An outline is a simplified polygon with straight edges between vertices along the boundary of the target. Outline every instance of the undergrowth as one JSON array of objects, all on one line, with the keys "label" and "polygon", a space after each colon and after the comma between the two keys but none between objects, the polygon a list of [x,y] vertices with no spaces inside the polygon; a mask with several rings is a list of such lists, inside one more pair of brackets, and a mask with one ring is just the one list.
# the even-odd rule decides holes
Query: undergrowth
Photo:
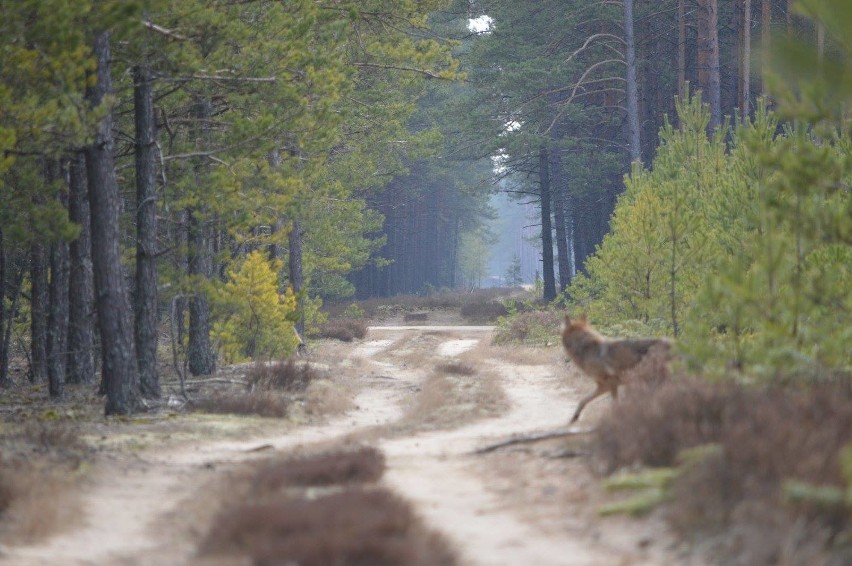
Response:
[{"label": "undergrowth", "polygon": [[259,565],[296,564],[307,566],[340,565],[454,565],[455,559],[446,542],[437,534],[426,528],[413,512],[409,504],[387,490],[375,485],[384,471],[384,460],[381,453],[371,448],[333,451],[296,458],[274,459],[259,464],[246,480],[249,487],[239,501],[235,500],[223,509],[198,550],[206,558],[246,558],[250,563]]},{"label": "undergrowth", "polygon": [[640,388],[618,404],[597,428],[593,463],[604,474],[638,466],[676,472],[658,485],[652,485],[624,508],[645,498],[650,505],[666,500],[665,513],[673,529],[688,540],[701,541],[709,555],[725,564],[793,564],[842,563],[852,557],[852,506],[841,501],[829,505],[815,497],[790,498],[790,485],[815,486],[843,491],[852,487],[852,464],[844,475],[841,454],[852,445],[852,395],[847,384],[828,384],[810,388],[777,388],[751,387],[731,382],[713,383],[696,379],[677,379],[654,388]]}]

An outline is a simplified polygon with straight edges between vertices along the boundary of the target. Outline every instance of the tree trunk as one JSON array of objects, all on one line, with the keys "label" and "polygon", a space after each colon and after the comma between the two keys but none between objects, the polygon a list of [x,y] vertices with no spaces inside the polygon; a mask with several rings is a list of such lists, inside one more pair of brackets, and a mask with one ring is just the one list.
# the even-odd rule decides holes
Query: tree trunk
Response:
[{"label": "tree trunk", "polygon": [[45,246],[41,243],[33,243],[30,249],[30,270],[31,330],[30,355],[30,381],[36,383],[45,381],[47,377],[47,319],[49,296],[48,285],[48,272]]},{"label": "tree trunk", "polygon": [[301,339],[304,340],[304,328],[305,324],[304,315],[304,302],[302,296],[302,292],[304,284],[302,238],[303,234],[300,219],[294,219],[288,238],[288,267],[290,283],[297,298],[297,312],[299,317],[295,325],[296,331]]},{"label": "tree trunk", "polygon": [[[68,242],[59,239],[50,246],[50,259],[51,271],[49,287],[50,305],[48,320],[48,374],[49,394],[51,398],[56,399],[62,396],[66,373],[68,324],[69,318],[69,251]],[[50,164],[49,180],[59,178],[58,163],[54,162]],[[57,198],[63,205],[67,207],[67,196],[63,187]]]},{"label": "tree trunk", "polygon": [[549,156],[547,148],[541,147],[539,155],[539,179],[541,203],[541,218],[542,256],[543,266],[542,270],[543,282],[543,299],[548,303],[554,300],[556,296],[556,290],[554,268],[551,211],[550,176],[549,169]]},{"label": "tree trunk", "polygon": [[[192,375],[211,375],[215,370],[215,358],[210,339],[210,314],[209,301],[204,291],[199,291],[189,300],[189,323],[188,360],[189,369]],[[188,275],[197,280],[208,280],[212,275],[212,261],[209,250],[209,228],[201,210],[187,209],[187,220]],[[207,142],[207,122],[212,114],[211,102],[202,96],[197,96],[194,106],[194,115],[199,121],[197,139],[200,145],[199,149],[203,149]],[[200,156],[195,166],[195,174],[199,186],[203,181],[204,171],[206,167],[206,158]]]},{"label": "tree trunk", "polygon": [[763,77],[761,85],[763,95],[768,95],[766,84],[766,75],[769,67],[769,58],[771,46],[771,33],[772,5],[771,0],[762,0],[762,13],[761,22],[762,26],[761,33],[761,49]]},{"label": "tree trunk", "polygon": [[[20,293],[26,269],[22,266],[17,266],[13,275],[10,268],[9,255],[4,245],[2,229],[0,229],[0,286],[0,336],[0,388],[10,385],[9,374],[9,357],[12,331],[17,313]],[[10,309],[5,309],[6,297],[10,302]]]},{"label": "tree trunk", "polygon": [[14,318],[11,312],[7,313],[6,308],[6,289],[9,287],[7,283],[7,258],[4,235],[0,226],[0,387],[5,388],[10,384],[8,374],[8,351],[6,343],[2,339],[5,334],[7,322],[10,326]]},{"label": "tree trunk", "polygon": [[[215,362],[210,340],[210,312],[208,299],[204,291],[198,291],[189,299],[188,360],[189,371],[195,376],[212,374],[215,369]],[[187,210],[188,233],[188,272],[190,277],[199,281],[209,279],[212,266],[208,245],[207,230],[197,211],[191,209]]]},{"label": "tree trunk", "polygon": [[742,0],[742,17],[740,38],[741,44],[740,71],[740,86],[739,91],[740,95],[738,103],[743,121],[747,120],[750,114],[750,109],[751,50],[751,0]]},{"label": "tree trunk", "polygon": [[634,0],[624,0],[624,21],[626,48],[627,84],[627,100],[628,150],[631,161],[641,161],[641,152],[639,118],[636,64],[634,33],[634,18],[633,14]]},{"label": "tree trunk", "polygon": [[69,163],[69,217],[71,221],[80,225],[80,236],[70,244],[68,360],[66,382],[71,383],[88,383],[93,381],[95,372],[94,349],[95,340],[94,333],[95,318],[94,287],[91,254],[91,228],[84,155],[80,153]]},{"label": "tree trunk", "polygon": [[142,65],[134,68],[134,84],[135,144],[137,223],[135,318],[135,335],[141,394],[149,398],[159,398],[160,386],[157,368],[158,314],[157,291],[157,268],[156,264],[157,242],[156,171],[155,155],[156,145],[156,123],[154,113],[152,75],[150,67]]},{"label": "tree trunk", "polygon": [[686,70],[686,25],[685,0],[677,0],[677,14],[678,36],[678,57],[677,61],[678,77],[677,81],[678,95],[681,99],[685,96]]},{"label": "tree trunk", "polygon": [[[140,406],[135,349],[132,324],[130,318],[131,308],[121,263],[121,252],[119,244],[120,199],[113,161],[112,114],[110,110],[99,124],[93,143],[86,148],[86,162],[91,213],[92,253],[97,310],[102,345],[103,373],[107,396],[105,411],[106,415],[134,413]],[[93,108],[101,105],[105,98],[111,95],[109,32],[102,32],[96,35],[93,52],[97,61],[97,83],[87,91],[88,101]]]},{"label": "tree trunk", "polygon": [[699,86],[703,92],[703,99],[710,105],[711,117],[708,129],[711,134],[720,125],[722,117],[721,106],[721,91],[718,28],[718,0],[698,0],[698,37],[697,41]]},{"label": "tree trunk", "polygon": [[557,247],[557,260],[559,279],[559,292],[563,291],[570,283],[571,275],[570,256],[566,219],[566,209],[568,185],[564,169],[558,156],[555,156],[553,167],[553,201],[556,241]]}]

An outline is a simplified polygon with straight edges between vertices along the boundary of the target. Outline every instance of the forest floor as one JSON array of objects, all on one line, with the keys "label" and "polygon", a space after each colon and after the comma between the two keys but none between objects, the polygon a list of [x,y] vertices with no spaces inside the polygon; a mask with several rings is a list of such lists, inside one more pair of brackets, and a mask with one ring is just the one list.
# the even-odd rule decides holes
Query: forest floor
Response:
[{"label": "forest floor", "polygon": [[[492,327],[446,325],[460,321],[449,315],[431,318],[427,326],[391,326],[393,320],[371,327],[365,340],[346,343],[322,340],[312,343],[309,362],[327,370],[324,411],[296,411],[285,419],[211,415],[168,410],[120,422],[105,421],[83,428],[83,440],[98,451],[67,496],[53,498],[54,505],[67,506],[67,513],[36,537],[14,537],[7,528],[0,554],[0,565],[77,565],[246,564],[248,559],[201,556],[197,549],[226,507],[229,490],[247,467],[275,456],[322,452],[342,447],[371,446],[383,453],[386,469],[379,484],[409,502],[426,526],[443,535],[460,564],[615,565],[694,564],[669,534],[662,519],[654,515],[645,518],[601,517],[597,510],[615,496],[603,491],[589,458],[590,429],[612,402],[603,399],[590,405],[571,435],[545,441],[519,443],[479,454],[477,450],[516,437],[564,429],[576,403],[593,385],[567,363],[558,347],[536,348],[491,345]],[[218,376],[226,382],[234,371]]]}]

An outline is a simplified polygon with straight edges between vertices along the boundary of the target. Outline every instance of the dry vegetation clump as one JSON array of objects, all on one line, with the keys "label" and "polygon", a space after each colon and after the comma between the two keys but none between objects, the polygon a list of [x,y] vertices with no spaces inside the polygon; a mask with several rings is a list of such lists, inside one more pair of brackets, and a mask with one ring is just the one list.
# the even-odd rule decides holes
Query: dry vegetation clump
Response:
[{"label": "dry vegetation clump", "polygon": [[257,362],[252,365],[246,376],[249,391],[273,391],[304,392],[313,381],[319,378],[319,374],[313,367],[306,363],[298,363],[292,358],[285,361],[269,362]]},{"label": "dry vegetation clump", "polygon": [[412,312],[408,313],[404,313],[403,318],[403,322],[420,322],[427,321],[429,316],[429,312]]},{"label": "dry vegetation clump", "polygon": [[[384,472],[384,457],[372,447],[353,450],[335,451],[309,456],[264,462],[246,479],[251,486],[240,502],[235,499],[222,511],[199,548],[203,558],[242,558],[259,565],[285,564],[314,565],[454,565],[455,559],[446,542],[438,535],[425,527],[406,502],[388,491],[374,485]],[[316,486],[337,486],[334,490],[316,491]]]},{"label": "dry vegetation clump", "polygon": [[509,310],[502,302],[494,300],[479,302],[469,302],[461,306],[460,313],[464,318],[474,322],[491,322],[495,321],[499,318],[509,314]]},{"label": "dry vegetation clump", "polygon": [[276,392],[216,392],[209,396],[192,400],[191,407],[198,411],[216,414],[254,415],[263,417],[282,418],[286,416],[290,402],[286,397]]},{"label": "dry vegetation clump", "polygon": [[250,556],[253,564],[263,565],[284,564],[297,564],[301,566],[352,565],[455,565],[453,555],[439,537],[425,528],[405,502],[386,490],[355,488],[313,499],[280,496],[270,501],[247,504],[220,517],[201,548],[203,554]]},{"label": "dry vegetation clump", "polygon": [[[505,409],[507,402],[505,394],[494,375],[488,372],[477,375],[473,368],[464,364],[453,365],[447,364],[450,368],[439,368],[423,383],[419,392],[403,420],[405,424],[437,429],[451,428],[473,420],[495,416]],[[446,371],[446,369],[454,369],[462,371]],[[471,369],[474,373],[463,373]]]},{"label": "dry vegetation clump", "polygon": [[53,534],[74,523],[74,518],[80,513],[76,494],[76,481],[80,478],[79,469],[84,460],[92,457],[92,452],[79,437],[79,431],[75,426],[63,421],[39,421],[30,423],[0,436],[0,537],[12,541],[35,541]]},{"label": "dry vegetation clump", "polygon": [[385,461],[382,453],[371,447],[362,447],[355,450],[336,451],[303,457],[297,457],[271,461],[260,466],[253,482],[253,490],[257,493],[261,492],[265,494],[276,492],[287,486],[320,486],[361,484],[377,482],[385,471]]},{"label": "dry vegetation clump", "polygon": [[558,311],[550,310],[533,310],[535,311],[520,312],[515,315],[501,319],[495,332],[493,340],[494,344],[502,344],[518,342],[540,345],[550,344],[558,341],[559,329],[564,317]]},{"label": "dry vegetation clump", "polygon": [[[429,293],[424,295],[399,295],[394,297],[376,298],[361,301],[354,303],[364,314],[367,318],[374,319],[398,315],[408,312],[430,310],[451,310],[458,311],[467,305],[482,303],[497,303],[500,298],[506,298],[518,293],[518,289],[504,288],[478,289],[472,292],[454,291],[445,291]],[[333,318],[339,315],[352,305],[325,305],[324,310]]]},{"label": "dry vegetation clump", "polygon": [[327,322],[321,325],[318,332],[318,337],[334,339],[346,342],[350,342],[356,339],[362,339],[367,336],[368,328],[366,321],[362,319],[338,319]]},{"label": "dry vegetation clump", "polygon": [[[840,462],[841,450],[852,443],[852,398],[847,387],[828,384],[811,388],[760,388],[731,383],[712,383],[695,379],[673,380],[657,388],[639,389],[626,400],[619,403],[597,428],[594,461],[607,473],[636,464],[654,467],[681,465],[671,488],[672,499],[665,509],[673,527],[687,538],[699,537],[710,541],[707,551],[727,564],[824,563],[820,554],[833,544],[835,550],[844,544],[847,559],[851,556],[852,512],[848,506],[794,505],[784,498],[784,483],[792,479],[818,486],[831,486],[847,489]],[[679,456],[692,447],[697,449],[686,463],[680,463]]]},{"label": "dry vegetation clump", "polygon": [[471,376],[477,373],[477,368],[468,363],[457,361],[452,361],[450,362],[446,362],[436,365],[435,370],[440,373],[465,376]]}]

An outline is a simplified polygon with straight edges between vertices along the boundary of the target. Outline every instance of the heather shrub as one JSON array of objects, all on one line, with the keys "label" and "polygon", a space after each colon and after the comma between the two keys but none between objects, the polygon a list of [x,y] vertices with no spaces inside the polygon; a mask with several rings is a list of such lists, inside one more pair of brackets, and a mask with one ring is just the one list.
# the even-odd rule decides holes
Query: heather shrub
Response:
[{"label": "heather shrub", "polygon": [[268,391],[272,390],[296,392],[304,392],[312,381],[319,377],[317,372],[307,363],[298,363],[292,358],[285,361],[267,362],[255,362],[251,367],[246,376],[249,390],[254,391]]}]

